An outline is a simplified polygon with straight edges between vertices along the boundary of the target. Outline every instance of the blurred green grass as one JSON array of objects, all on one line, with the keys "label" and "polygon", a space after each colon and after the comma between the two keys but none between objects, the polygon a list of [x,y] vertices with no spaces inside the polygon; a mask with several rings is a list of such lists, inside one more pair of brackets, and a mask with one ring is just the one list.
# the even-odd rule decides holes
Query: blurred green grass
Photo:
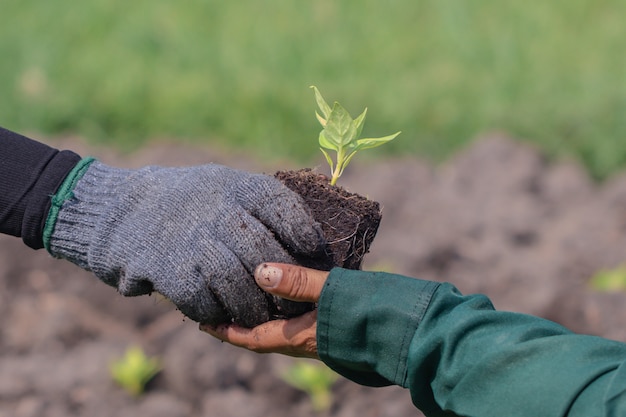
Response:
[{"label": "blurred green grass", "polygon": [[20,131],[33,131],[49,134],[72,133],[130,150],[157,138],[211,142],[250,149],[262,157],[288,157],[305,162],[318,157],[314,98],[308,86],[315,83],[328,100],[338,100],[355,115],[367,106],[369,111],[364,134],[374,137],[402,129],[403,135],[378,152],[413,153],[439,161],[484,131],[503,130],[518,138],[536,143],[551,155],[572,155],[584,162],[596,178],[603,178],[626,164],[624,133],[626,125],[626,0],[569,0],[509,2],[494,0],[396,0],[392,2],[362,0],[295,2],[277,0],[225,2],[212,0],[149,1],[93,0],[81,1],[3,0],[0,19],[0,125]]}]

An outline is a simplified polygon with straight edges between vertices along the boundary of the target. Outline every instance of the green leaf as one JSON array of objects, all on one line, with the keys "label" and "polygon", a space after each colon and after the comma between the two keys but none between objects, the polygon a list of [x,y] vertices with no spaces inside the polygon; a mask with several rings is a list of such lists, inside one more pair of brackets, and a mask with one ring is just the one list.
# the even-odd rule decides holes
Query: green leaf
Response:
[{"label": "green leaf", "polygon": [[338,145],[340,148],[350,143],[355,137],[355,133],[356,133],[351,116],[339,103],[335,102],[331,112],[327,120],[327,124],[324,130],[325,135],[328,140]]},{"label": "green leaf", "polygon": [[328,119],[331,112],[331,108],[322,96],[316,86],[311,86],[311,87],[314,91],[317,104],[325,118]]},{"label": "green leaf", "polygon": [[326,150],[322,148],[320,148],[320,149],[325,157],[327,162],[329,165],[331,169],[331,173],[334,169],[334,164],[332,159]]},{"label": "green leaf", "polygon": [[595,273],[590,282],[591,286],[594,290],[610,292],[621,291],[626,291],[626,266],[622,265],[613,269],[607,269],[601,270]]},{"label": "green leaf", "polygon": [[367,108],[365,108],[363,112],[353,121],[356,133],[355,134],[355,138],[357,138],[360,136],[365,120],[367,112]]},{"label": "green leaf", "polygon": [[363,150],[377,147],[382,145],[392,140],[398,136],[402,132],[396,132],[394,134],[378,138],[368,138],[358,139],[356,142],[356,150]]},{"label": "green leaf", "polygon": [[320,124],[324,127],[326,126],[327,121],[321,116],[320,116],[318,112],[315,112],[317,118]]},{"label": "green leaf", "polygon": [[114,362],[110,366],[111,374],[116,383],[117,383],[133,396],[139,396],[144,390],[146,383],[150,381],[161,369],[160,361],[156,358],[148,358],[140,347],[130,347],[126,352],[124,357]]},{"label": "green leaf", "polygon": [[281,374],[283,380],[294,387],[303,391],[308,394],[311,400],[314,410],[319,412],[323,412],[328,410],[332,404],[332,386],[338,380],[338,375],[329,368],[322,364],[312,363],[302,361],[298,361]]},{"label": "green leaf", "polygon": [[338,145],[328,140],[325,134],[324,135],[324,130],[320,132],[318,141],[320,146],[323,148],[336,151],[338,150]]}]

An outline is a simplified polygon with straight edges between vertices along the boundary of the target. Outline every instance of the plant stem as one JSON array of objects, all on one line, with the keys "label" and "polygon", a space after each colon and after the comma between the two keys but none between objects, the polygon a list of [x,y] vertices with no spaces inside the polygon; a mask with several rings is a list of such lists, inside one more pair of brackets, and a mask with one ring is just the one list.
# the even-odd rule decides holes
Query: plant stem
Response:
[{"label": "plant stem", "polygon": [[342,172],[344,163],[344,152],[343,148],[340,148],[337,152],[337,156],[335,168],[332,173],[331,182],[330,180],[330,185],[333,186],[335,185]]}]

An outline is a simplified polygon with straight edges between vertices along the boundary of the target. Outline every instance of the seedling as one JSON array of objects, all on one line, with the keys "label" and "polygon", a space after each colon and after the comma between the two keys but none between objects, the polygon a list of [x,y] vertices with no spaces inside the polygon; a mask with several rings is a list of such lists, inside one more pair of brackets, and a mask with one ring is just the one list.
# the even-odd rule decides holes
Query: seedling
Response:
[{"label": "seedling", "polygon": [[[323,128],[319,135],[319,142],[320,148],[330,166],[331,172],[331,185],[335,185],[344,170],[357,152],[363,150],[380,146],[392,140],[402,132],[397,132],[391,135],[377,138],[359,138],[364,124],[367,108],[354,120],[347,111],[336,101],[331,108],[314,85],[310,87],[314,90],[317,104],[321,113],[316,111],[317,118]],[[327,151],[332,151],[336,153],[334,161]]]},{"label": "seedling", "polygon": [[626,291],[626,265],[622,265],[612,269],[602,269],[594,274],[590,281],[591,287],[595,290],[605,292],[611,292]]},{"label": "seedling", "polygon": [[305,361],[297,361],[282,374],[282,378],[289,384],[298,389],[308,394],[312,404],[313,408],[316,412],[322,412],[328,410],[332,403],[332,392],[331,387],[338,378],[338,375],[329,368],[322,364]]},{"label": "seedling", "polygon": [[161,369],[160,361],[156,358],[147,357],[140,347],[129,347],[122,358],[114,362],[110,366],[110,370],[113,380],[133,396],[136,397],[142,394],[146,385]]}]

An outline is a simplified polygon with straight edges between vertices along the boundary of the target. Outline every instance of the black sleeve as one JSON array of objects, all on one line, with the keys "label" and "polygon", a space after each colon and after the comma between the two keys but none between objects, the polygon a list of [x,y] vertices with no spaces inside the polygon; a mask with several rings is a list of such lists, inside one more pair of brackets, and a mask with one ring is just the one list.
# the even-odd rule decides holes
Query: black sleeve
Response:
[{"label": "black sleeve", "polygon": [[80,160],[80,156],[70,151],[60,151],[0,127],[0,233],[21,237],[26,244],[32,248],[38,249],[43,247],[42,233],[50,206],[51,199],[67,175]]}]

